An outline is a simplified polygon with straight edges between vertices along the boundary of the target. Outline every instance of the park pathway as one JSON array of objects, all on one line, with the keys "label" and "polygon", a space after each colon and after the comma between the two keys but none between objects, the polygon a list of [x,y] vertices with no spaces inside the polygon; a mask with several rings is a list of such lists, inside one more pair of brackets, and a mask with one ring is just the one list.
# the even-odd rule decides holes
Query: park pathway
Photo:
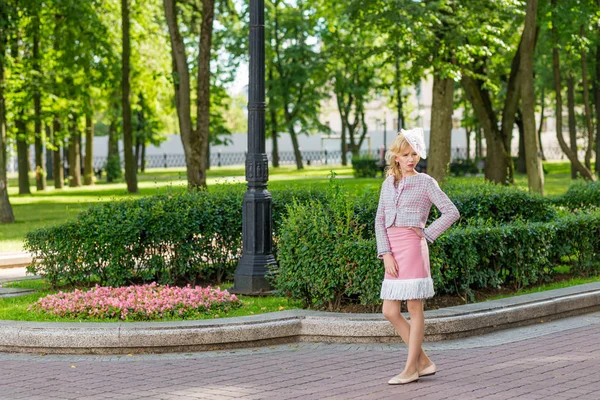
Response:
[{"label": "park pathway", "polygon": [[561,400],[565,399],[596,400],[600,399],[600,312],[461,340],[429,343],[425,346],[438,366],[438,374],[404,386],[387,386],[387,380],[400,371],[406,352],[403,346],[394,344],[352,344],[298,343],[233,351],[219,351],[181,354],[98,356],[1,354],[0,399],[122,399],[307,399],[418,399],[422,400],[453,399],[465,400],[478,399],[536,399]]}]

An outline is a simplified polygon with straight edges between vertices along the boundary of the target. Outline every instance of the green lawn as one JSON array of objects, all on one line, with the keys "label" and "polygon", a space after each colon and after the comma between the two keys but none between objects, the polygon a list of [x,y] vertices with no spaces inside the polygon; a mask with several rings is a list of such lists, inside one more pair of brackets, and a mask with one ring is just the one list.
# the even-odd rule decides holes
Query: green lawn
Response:
[{"label": "green lawn", "polygon": [[[24,237],[27,232],[43,227],[59,224],[75,218],[79,212],[85,209],[92,203],[138,196],[146,196],[169,190],[181,191],[186,190],[186,173],[184,168],[177,169],[154,169],[138,175],[140,193],[136,195],[127,194],[124,182],[108,184],[103,181],[98,182],[93,186],[55,190],[52,181],[47,182],[49,189],[43,192],[36,192],[33,175],[31,181],[32,195],[18,195],[18,184],[16,175],[9,177],[9,194],[17,222],[13,224],[0,225],[0,251],[10,251],[21,250]],[[378,189],[381,182],[381,178],[369,179],[352,179],[352,167],[328,166],[311,166],[299,171],[291,166],[270,169],[269,189],[275,190],[287,188],[291,185],[305,185],[326,186],[328,176],[332,170],[336,173],[343,185],[350,189],[361,190],[368,185]],[[546,162],[545,167],[548,173],[545,177],[547,195],[565,194],[571,182],[569,164],[564,162]],[[208,173],[208,185],[224,183],[245,185],[244,169],[240,167],[213,167]],[[527,190],[527,176],[517,175],[515,180],[518,187]],[[450,183],[456,180],[482,182],[483,177],[467,177],[463,178],[449,178]]]}]

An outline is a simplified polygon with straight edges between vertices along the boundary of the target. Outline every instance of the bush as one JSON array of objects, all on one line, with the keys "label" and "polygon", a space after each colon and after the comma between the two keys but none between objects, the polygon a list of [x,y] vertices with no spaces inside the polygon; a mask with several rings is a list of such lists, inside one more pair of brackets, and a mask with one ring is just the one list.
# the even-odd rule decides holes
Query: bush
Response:
[{"label": "bush", "polygon": [[329,192],[333,197],[327,201],[311,200],[307,203],[294,202],[288,206],[288,213],[282,224],[279,242],[278,267],[274,272],[273,284],[278,292],[288,297],[303,301],[305,307],[326,308],[330,310],[337,310],[347,296],[357,295],[362,303],[370,303],[377,302],[381,275],[380,261],[375,257],[376,253],[375,241],[363,238],[364,225],[360,224],[355,215],[353,199],[337,188]]},{"label": "bush", "polygon": [[[510,224],[498,225],[490,221],[478,220],[475,225],[458,226],[451,229],[430,246],[432,274],[437,293],[456,294],[472,297],[472,290],[510,285],[517,289],[549,280],[554,272],[554,266],[567,260],[572,260],[572,271],[583,275],[598,272],[594,261],[600,254],[600,213],[563,216],[551,222],[527,222],[518,220]],[[334,310],[345,302],[356,301],[366,305],[379,305],[379,293],[383,272],[382,262],[376,258],[375,234],[367,232],[373,221],[372,205],[373,197],[365,204],[366,195],[353,197],[335,187],[326,201],[311,201],[307,204],[293,203],[282,223],[278,266],[273,283],[276,289],[286,296],[303,301],[306,306]]]},{"label": "bush", "polygon": [[[553,205],[552,201],[540,195],[530,193],[515,187],[508,187],[487,183],[483,184],[447,184],[444,189],[461,213],[460,225],[474,219],[492,220],[497,223],[507,223],[517,220],[521,220],[533,222],[545,222],[550,221],[557,217],[557,213]],[[439,214],[436,209],[430,216],[434,220]]]},{"label": "bush", "polygon": [[450,174],[454,176],[463,176],[468,175],[474,175],[480,172],[474,160],[470,159],[458,159],[450,163]]},{"label": "bush", "polygon": [[107,161],[105,166],[107,179],[108,182],[112,182],[121,178],[122,176],[122,172],[120,162],[120,157],[117,155],[112,155]]},{"label": "bush", "polygon": [[[159,282],[165,284],[188,284],[220,282],[232,278],[240,256],[242,228],[242,203],[245,189],[240,185],[221,185],[206,191],[172,194],[164,194],[138,199],[98,204],[81,213],[76,220],[56,227],[46,228],[28,233],[25,242],[25,248],[33,253],[34,261],[28,269],[32,273],[42,275],[53,284],[63,281],[73,284],[97,282],[103,285],[120,286],[128,283]],[[312,188],[293,189],[274,192],[272,196],[273,231],[276,240],[286,207],[295,199],[304,203],[312,199],[325,199],[328,193]],[[277,252],[277,239],[273,250]]]},{"label": "bush", "polygon": [[374,178],[381,171],[381,167],[380,160],[374,158],[370,156],[353,156],[351,160],[355,178]]},{"label": "bush", "polygon": [[553,198],[554,203],[558,205],[565,206],[572,210],[579,209],[596,208],[600,208],[600,181],[594,182],[577,182],[570,185],[567,193],[561,196],[557,196]]},{"label": "bush", "polygon": [[40,230],[27,234],[24,247],[33,253],[34,262],[27,268],[31,273],[40,274],[54,284],[61,280],[72,284],[98,280],[102,285],[121,286],[125,284],[156,281],[165,284],[208,282],[220,282],[233,274],[241,249],[241,216],[242,188],[238,186],[222,186],[208,192],[204,191],[176,194],[163,194],[140,199],[113,202],[96,205],[79,215],[77,220],[60,226]]}]

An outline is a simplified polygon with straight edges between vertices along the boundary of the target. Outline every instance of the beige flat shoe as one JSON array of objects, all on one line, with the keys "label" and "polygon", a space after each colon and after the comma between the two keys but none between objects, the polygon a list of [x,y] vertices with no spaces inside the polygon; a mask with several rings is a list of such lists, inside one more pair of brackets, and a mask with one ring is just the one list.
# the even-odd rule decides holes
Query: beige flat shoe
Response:
[{"label": "beige flat shoe", "polygon": [[436,371],[437,371],[436,366],[433,362],[432,364],[431,364],[427,367],[419,371],[418,372],[419,377],[430,376],[435,375]]},{"label": "beige flat shoe", "polygon": [[419,373],[417,370],[415,373],[410,376],[406,378],[400,378],[400,376],[399,375],[392,378],[388,381],[388,384],[393,385],[400,385],[407,384],[413,382],[415,382],[419,380]]}]

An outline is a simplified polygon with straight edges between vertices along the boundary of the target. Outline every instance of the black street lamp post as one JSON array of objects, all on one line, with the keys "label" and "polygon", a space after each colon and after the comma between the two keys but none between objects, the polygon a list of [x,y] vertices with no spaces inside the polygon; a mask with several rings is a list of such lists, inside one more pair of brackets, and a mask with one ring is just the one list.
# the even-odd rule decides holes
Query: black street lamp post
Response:
[{"label": "black street lamp post", "polygon": [[272,254],[272,205],[271,196],[267,189],[268,173],[268,161],[265,149],[265,67],[264,0],[250,0],[249,77],[248,128],[248,151],[246,159],[246,179],[248,183],[243,202],[243,226],[242,239],[243,253],[235,272],[232,293],[245,294],[260,294],[269,291],[269,284],[266,278],[270,266],[277,262]]}]

